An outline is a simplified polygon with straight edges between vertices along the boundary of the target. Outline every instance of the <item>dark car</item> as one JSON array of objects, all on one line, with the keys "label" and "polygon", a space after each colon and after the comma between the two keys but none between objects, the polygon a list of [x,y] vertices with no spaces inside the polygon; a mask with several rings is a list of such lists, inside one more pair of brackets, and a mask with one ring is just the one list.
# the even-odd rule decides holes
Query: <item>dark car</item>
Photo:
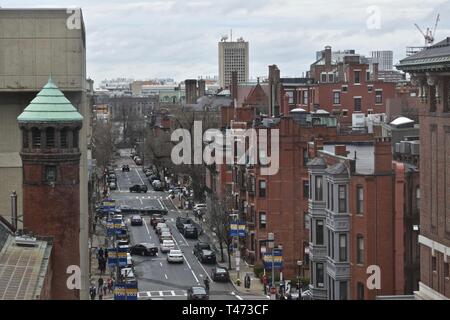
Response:
[{"label": "dark car", "polygon": [[129,172],[130,170],[129,165],[122,165],[122,172]]},{"label": "dark car", "polygon": [[133,255],[151,256],[155,256],[158,252],[158,248],[156,245],[148,243],[140,243],[135,245],[130,248],[130,254]]},{"label": "dark car", "polygon": [[208,263],[215,264],[216,262],[216,256],[214,251],[210,250],[201,250],[200,254],[198,255],[198,259],[203,263]]},{"label": "dark car", "polygon": [[187,299],[190,300],[209,300],[209,297],[207,293],[206,294],[206,289],[203,287],[192,287],[187,290]]},{"label": "dark car", "polygon": [[125,205],[121,205],[119,206],[120,212],[125,213],[130,213],[135,211],[136,210],[131,207],[132,206]]},{"label": "dark car", "polygon": [[229,274],[227,269],[220,267],[214,267],[213,269],[212,267],[211,278],[214,280],[212,281],[217,281],[228,282],[229,280]]},{"label": "dark car", "polygon": [[156,180],[160,180],[158,176],[153,174],[152,176],[151,174],[149,178],[148,178],[151,183]]},{"label": "dark car", "polygon": [[117,177],[113,172],[111,175],[110,173],[107,177],[107,181],[108,183],[112,182],[116,182],[117,181]]},{"label": "dark car", "polygon": [[135,215],[131,217],[131,226],[142,226],[143,224],[143,220],[141,216],[139,215]]},{"label": "dark car", "polygon": [[155,229],[158,223],[164,223],[166,221],[164,217],[160,214],[154,214],[150,220],[150,222],[151,226]]},{"label": "dark car", "polygon": [[208,243],[203,242],[199,242],[197,243],[196,243],[193,250],[193,254],[198,257],[199,257],[202,250],[212,250],[211,247]]},{"label": "dark car", "polygon": [[184,225],[184,227],[183,234],[185,238],[197,239],[198,237],[198,231],[196,227],[191,224],[186,224],[188,225]]},{"label": "dark car", "polygon": [[148,189],[149,188],[145,185],[133,185],[133,186],[129,188],[130,193],[131,192],[135,192],[140,193],[142,192],[147,193]]},{"label": "dark car", "polygon": [[189,218],[181,217],[177,217],[176,222],[176,226],[179,231],[182,232],[184,231],[184,226],[187,224],[191,224],[192,222],[193,221]]},{"label": "dark car", "polygon": [[139,210],[139,212],[143,215],[156,215],[154,214],[163,215],[167,215],[168,213],[168,211],[166,209],[152,206],[148,206]]}]

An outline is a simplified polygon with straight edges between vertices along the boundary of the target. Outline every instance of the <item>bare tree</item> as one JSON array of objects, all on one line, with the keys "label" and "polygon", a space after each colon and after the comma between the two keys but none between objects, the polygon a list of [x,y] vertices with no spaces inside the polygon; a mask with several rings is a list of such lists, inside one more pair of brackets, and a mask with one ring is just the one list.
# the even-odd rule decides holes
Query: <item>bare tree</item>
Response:
[{"label": "bare tree", "polygon": [[97,162],[97,166],[103,170],[112,162],[116,150],[114,142],[116,137],[113,128],[112,123],[106,122],[97,121],[93,127],[92,146],[93,153],[93,157]]}]

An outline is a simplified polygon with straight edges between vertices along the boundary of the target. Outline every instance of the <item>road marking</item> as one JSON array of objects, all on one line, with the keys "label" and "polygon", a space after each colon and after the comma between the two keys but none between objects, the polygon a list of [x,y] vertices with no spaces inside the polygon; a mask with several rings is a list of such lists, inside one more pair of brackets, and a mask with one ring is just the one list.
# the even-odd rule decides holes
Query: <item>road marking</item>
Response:
[{"label": "road marking", "polygon": [[142,206],[143,204],[143,202],[141,198],[139,198],[139,199],[141,203]]},{"label": "road marking", "polygon": [[168,277],[167,274],[164,274],[164,275],[167,281]]},{"label": "road marking", "polygon": [[145,184],[142,178],[141,177],[139,172],[137,168],[136,169],[135,168],[136,172],[138,175],[143,185]]},{"label": "road marking", "polygon": [[[198,286],[200,283],[200,282],[193,270],[190,264],[189,265],[189,261],[186,258],[183,252],[182,253],[183,257],[186,262],[187,265],[194,277],[197,282]],[[179,245],[175,238],[173,238],[174,241],[178,249],[181,250]]]},{"label": "road marking", "polygon": [[245,300],[243,298],[237,295],[235,295],[236,298],[240,300]]},{"label": "road marking", "polygon": [[151,240],[150,232],[146,222],[145,219],[143,219],[145,227],[146,227],[147,232],[150,237]]},{"label": "road marking", "polygon": [[189,244],[185,238],[181,233],[180,231],[179,233],[180,235],[188,247],[189,247]]},{"label": "road marking", "polygon": [[171,218],[171,222],[175,222],[175,219],[173,218]]},{"label": "road marking", "polygon": [[200,266],[203,270],[208,278],[209,278],[212,283],[213,281],[213,280],[210,276],[209,274],[198,259],[197,258],[197,262],[198,262]]},{"label": "road marking", "polygon": [[162,263],[160,261],[160,266],[163,267]]},{"label": "road marking", "polygon": [[174,291],[171,291],[172,296],[175,296],[176,295]]}]

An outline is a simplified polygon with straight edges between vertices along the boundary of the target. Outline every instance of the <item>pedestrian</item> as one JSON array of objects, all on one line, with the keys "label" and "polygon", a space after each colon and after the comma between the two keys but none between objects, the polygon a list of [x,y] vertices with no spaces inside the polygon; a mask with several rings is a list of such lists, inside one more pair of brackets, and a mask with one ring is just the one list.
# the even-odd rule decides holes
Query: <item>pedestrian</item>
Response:
[{"label": "pedestrian", "polygon": [[91,299],[91,300],[95,300],[96,294],[96,289],[94,285],[92,283],[89,291]]},{"label": "pedestrian", "polygon": [[98,251],[98,254],[99,258],[103,258],[104,252],[101,246]]},{"label": "pedestrian", "polygon": [[108,258],[108,250],[109,249],[105,248],[104,253],[105,260],[109,259]]},{"label": "pedestrian", "polygon": [[101,276],[98,280],[98,292],[100,293],[103,289],[103,287],[104,281],[102,277]]},{"label": "pedestrian", "polygon": [[107,283],[104,283],[103,288],[104,295],[107,295],[108,291]]},{"label": "pedestrian", "polygon": [[113,285],[111,277],[109,277],[107,281],[108,288],[108,292],[111,293],[112,291]]},{"label": "pedestrian", "polygon": [[265,274],[264,273],[263,280],[264,290],[264,294],[267,295],[268,279],[267,275]]},{"label": "pedestrian", "polygon": [[103,291],[104,290],[100,289],[98,294],[99,296],[99,300],[103,300]]}]

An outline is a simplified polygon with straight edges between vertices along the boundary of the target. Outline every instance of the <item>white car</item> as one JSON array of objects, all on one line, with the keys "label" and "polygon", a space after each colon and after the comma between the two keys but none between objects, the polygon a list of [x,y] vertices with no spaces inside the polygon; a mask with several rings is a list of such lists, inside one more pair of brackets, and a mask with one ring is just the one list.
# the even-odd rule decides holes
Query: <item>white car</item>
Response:
[{"label": "white car", "polygon": [[165,241],[163,240],[173,240],[172,234],[169,232],[162,232],[160,236],[160,241],[161,243]]},{"label": "white car", "polygon": [[179,263],[183,263],[184,262],[184,258],[182,253],[181,250],[170,250],[170,251],[167,256],[167,261],[170,263],[175,262]]},{"label": "white car", "polygon": [[174,250],[175,248],[175,244],[173,240],[164,240],[162,244],[161,243],[160,251],[163,253],[167,253],[171,251],[169,250]]},{"label": "white car", "polygon": [[128,251],[127,254],[127,267],[132,268],[133,266],[133,260],[131,255]]},{"label": "white car", "polygon": [[168,228],[168,225],[165,223],[158,223],[156,227],[156,231],[158,235],[159,234],[162,228]]}]

